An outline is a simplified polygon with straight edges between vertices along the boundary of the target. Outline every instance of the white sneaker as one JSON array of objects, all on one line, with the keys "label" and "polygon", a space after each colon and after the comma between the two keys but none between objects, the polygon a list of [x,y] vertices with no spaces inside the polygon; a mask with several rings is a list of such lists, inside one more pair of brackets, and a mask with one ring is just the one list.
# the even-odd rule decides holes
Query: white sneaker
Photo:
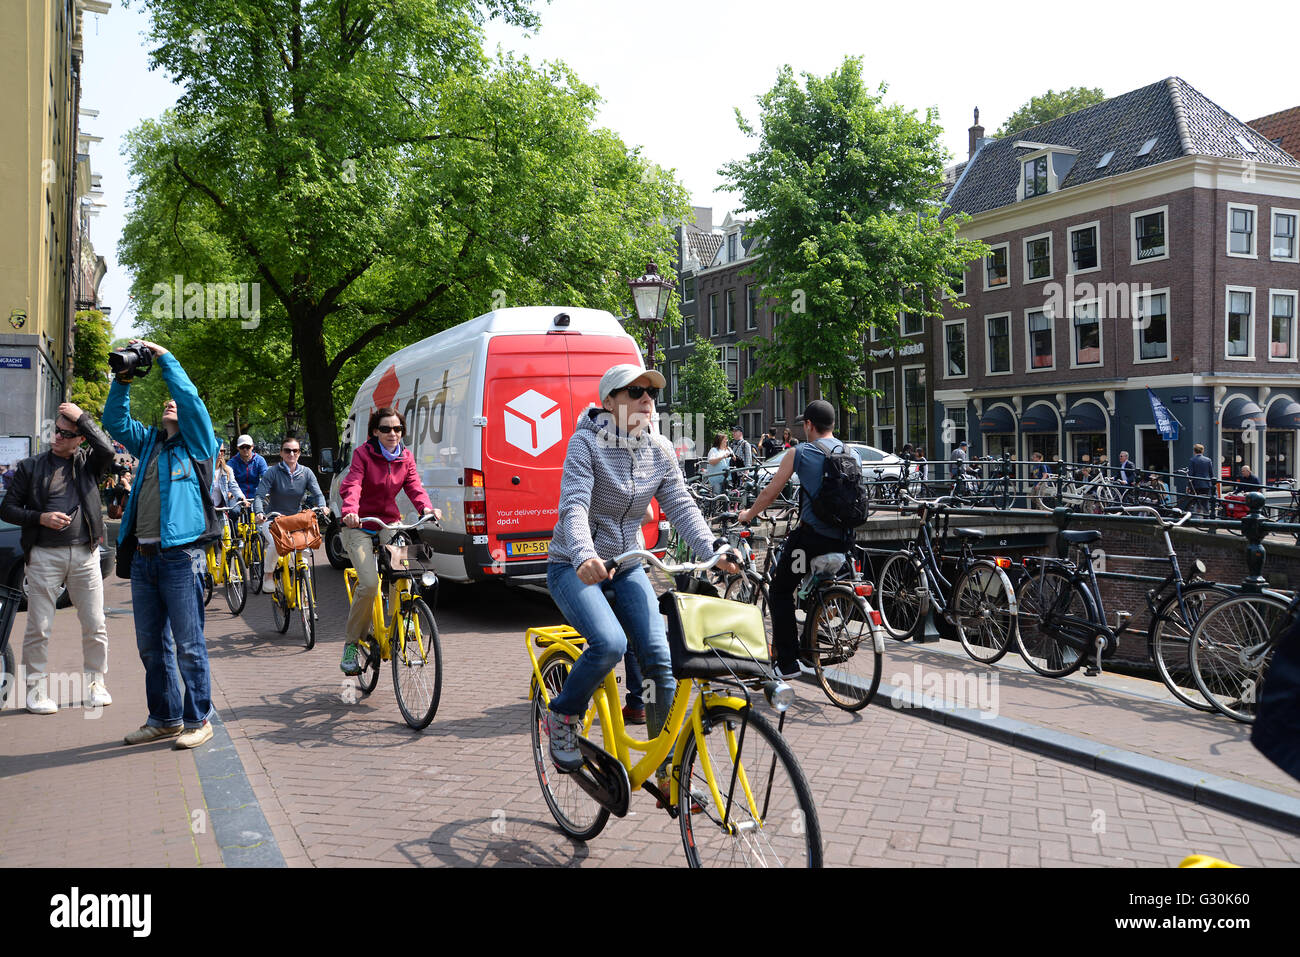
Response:
[{"label": "white sneaker", "polygon": [[41,680],[29,686],[26,701],[26,708],[30,713],[44,715],[53,714],[58,711],[57,703],[50,698],[46,692],[45,680]]},{"label": "white sneaker", "polygon": [[88,689],[85,698],[85,705],[91,707],[100,707],[112,705],[112,698],[105,686],[103,675],[99,673],[92,673],[89,677]]}]

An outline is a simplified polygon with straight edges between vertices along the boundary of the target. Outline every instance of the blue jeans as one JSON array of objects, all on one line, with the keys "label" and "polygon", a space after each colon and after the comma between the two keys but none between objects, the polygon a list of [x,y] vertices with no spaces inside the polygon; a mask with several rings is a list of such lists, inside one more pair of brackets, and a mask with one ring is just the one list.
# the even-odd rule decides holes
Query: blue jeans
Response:
[{"label": "blue jeans", "polygon": [[[551,596],[569,624],[587,638],[587,646],[568,676],[561,693],[551,700],[550,710],[561,715],[583,715],[595,691],[629,648],[635,653],[647,683],[644,703],[647,714],[647,728],[651,738],[658,735],[668,716],[676,689],[663,619],[659,611],[656,596],[643,567],[637,565],[598,585],[582,584],[573,566],[557,562],[549,562],[547,581]],[[613,595],[613,607],[605,596],[606,590]]]},{"label": "blue jeans", "polygon": [[148,726],[173,727],[183,723],[186,728],[199,728],[212,714],[209,667],[203,630],[204,620],[202,573],[206,567],[202,548],[171,548],[149,556],[136,552],[131,568],[131,590],[138,651],[145,669]]}]

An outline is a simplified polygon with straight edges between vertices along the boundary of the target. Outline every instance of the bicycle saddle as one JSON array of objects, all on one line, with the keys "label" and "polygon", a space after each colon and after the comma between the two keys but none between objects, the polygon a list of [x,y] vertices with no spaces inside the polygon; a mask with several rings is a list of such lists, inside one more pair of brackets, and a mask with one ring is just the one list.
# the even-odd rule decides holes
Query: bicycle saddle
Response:
[{"label": "bicycle saddle", "polygon": [[1085,544],[1095,542],[1102,539],[1102,532],[1098,530],[1064,530],[1059,533],[1063,541],[1073,544]]},{"label": "bicycle saddle", "polygon": [[984,531],[970,528],[959,528],[951,530],[950,535],[958,539],[975,540],[982,539],[986,534]]},{"label": "bicycle saddle", "polygon": [[809,563],[810,571],[815,574],[823,576],[835,575],[848,561],[847,554],[840,552],[834,552],[815,557]]}]

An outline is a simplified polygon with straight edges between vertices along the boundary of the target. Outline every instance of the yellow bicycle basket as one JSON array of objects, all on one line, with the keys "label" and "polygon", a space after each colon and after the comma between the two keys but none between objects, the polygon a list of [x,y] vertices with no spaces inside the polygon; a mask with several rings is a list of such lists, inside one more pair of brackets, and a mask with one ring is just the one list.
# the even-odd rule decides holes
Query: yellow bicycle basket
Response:
[{"label": "yellow bicycle basket", "polygon": [[765,677],[768,673],[769,656],[762,612],[758,606],[705,595],[669,592],[660,597],[660,609],[667,619],[668,639],[674,675],[679,678],[742,677]]}]

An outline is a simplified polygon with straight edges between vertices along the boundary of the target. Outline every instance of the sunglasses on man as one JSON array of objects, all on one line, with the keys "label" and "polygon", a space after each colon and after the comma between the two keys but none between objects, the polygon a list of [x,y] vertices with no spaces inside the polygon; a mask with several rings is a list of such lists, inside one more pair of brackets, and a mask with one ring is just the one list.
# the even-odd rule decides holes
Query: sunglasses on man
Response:
[{"label": "sunglasses on man", "polygon": [[652,400],[657,400],[659,396],[660,391],[659,387],[649,386],[632,385],[625,388],[626,392],[630,398],[635,400],[640,398],[647,393]]},{"label": "sunglasses on man", "polygon": [[297,447],[292,448],[282,448],[281,452],[288,454],[300,454],[301,449]]},{"label": "sunglasses on man", "polygon": [[66,430],[56,426],[54,431],[57,436],[70,439],[80,437],[80,432],[73,430]]}]

